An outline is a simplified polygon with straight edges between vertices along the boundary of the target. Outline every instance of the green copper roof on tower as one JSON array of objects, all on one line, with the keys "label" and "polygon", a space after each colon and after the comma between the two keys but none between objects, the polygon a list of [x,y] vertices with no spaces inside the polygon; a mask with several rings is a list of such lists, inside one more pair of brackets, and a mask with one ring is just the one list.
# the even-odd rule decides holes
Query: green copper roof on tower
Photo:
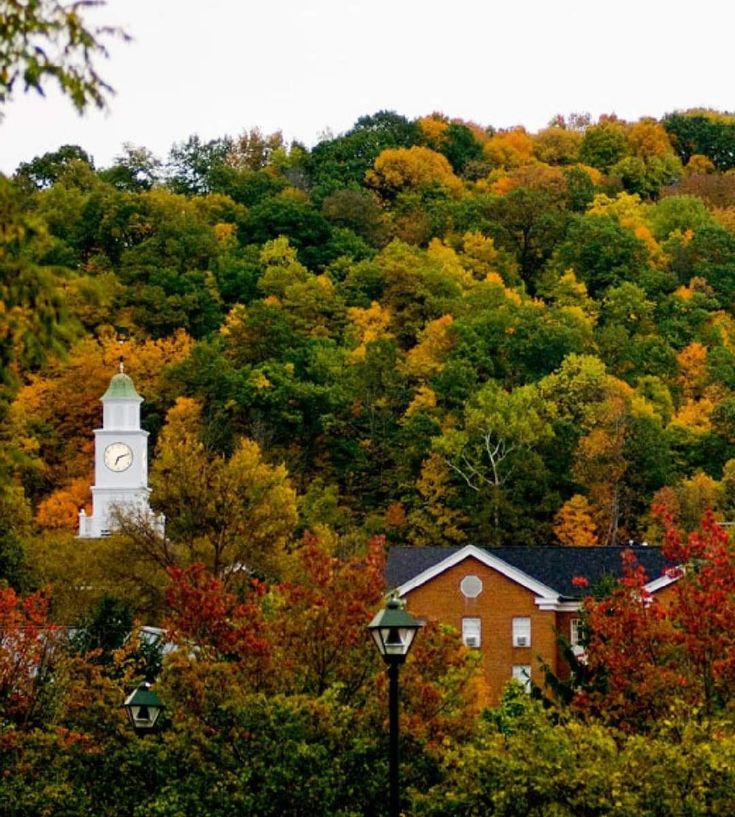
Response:
[{"label": "green copper roof on tower", "polygon": [[140,396],[136,390],[132,380],[128,375],[124,373],[124,366],[121,359],[120,366],[120,371],[112,377],[107,390],[101,399],[134,399],[141,400]]}]

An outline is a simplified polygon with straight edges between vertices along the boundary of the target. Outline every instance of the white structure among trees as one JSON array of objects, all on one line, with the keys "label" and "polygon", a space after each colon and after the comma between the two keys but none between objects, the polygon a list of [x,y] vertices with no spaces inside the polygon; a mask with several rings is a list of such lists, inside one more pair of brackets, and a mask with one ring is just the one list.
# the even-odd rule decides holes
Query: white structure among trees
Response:
[{"label": "white structure among trees", "polygon": [[140,427],[140,406],[144,399],[137,393],[131,378],[125,373],[122,361],[119,372],[113,376],[107,390],[101,399],[103,406],[103,427],[95,430],[95,483],[92,488],[93,513],[88,516],[82,508],[79,515],[79,538],[100,538],[112,532],[116,526],[115,514],[148,515],[156,527],[163,531],[164,517],[154,517],[149,505],[148,468],[147,450],[149,433]]}]

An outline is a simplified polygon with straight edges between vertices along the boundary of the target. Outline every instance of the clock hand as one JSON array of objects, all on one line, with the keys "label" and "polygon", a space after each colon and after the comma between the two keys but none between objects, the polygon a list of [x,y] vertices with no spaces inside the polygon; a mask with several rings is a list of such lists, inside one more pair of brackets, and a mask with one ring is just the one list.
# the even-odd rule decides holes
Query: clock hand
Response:
[{"label": "clock hand", "polygon": [[119,461],[119,460],[127,457],[128,455],[126,451],[125,453],[118,455],[115,461],[115,464],[116,466]]}]

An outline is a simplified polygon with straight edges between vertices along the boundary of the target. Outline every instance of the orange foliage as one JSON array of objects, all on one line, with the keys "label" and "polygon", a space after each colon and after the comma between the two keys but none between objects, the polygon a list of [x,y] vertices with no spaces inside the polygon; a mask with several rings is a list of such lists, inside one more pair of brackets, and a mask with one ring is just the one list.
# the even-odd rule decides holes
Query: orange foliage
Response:
[{"label": "orange foliage", "polygon": [[660,157],[674,152],[666,131],[663,126],[651,119],[643,119],[630,127],[627,134],[627,140],[633,155],[643,159],[655,156]]},{"label": "orange foliage", "polygon": [[78,526],[78,515],[81,508],[85,508],[89,513],[90,485],[92,480],[91,476],[73,479],[70,484],[65,488],[57,490],[39,504],[35,522],[41,527],[49,529],[59,529],[76,530]]},{"label": "orange foliage", "polygon": [[82,503],[76,488],[68,495],[74,479],[87,478],[94,455],[94,442],[91,431],[101,424],[100,399],[117,369],[122,356],[139,392],[149,400],[164,398],[162,372],[168,364],[182,360],[188,355],[193,342],[185,332],[180,331],[171,337],[157,340],[119,342],[111,335],[97,340],[88,338],[76,345],[65,360],[52,362],[46,375],[36,375],[19,392],[10,410],[9,419],[12,432],[27,452],[33,452],[40,461],[38,465],[52,486],[66,486],[44,510],[41,518],[51,522],[49,515],[52,507],[69,518],[73,501],[76,513]]},{"label": "orange foliage", "polygon": [[532,139],[523,128],[515,128],[510,130],[499,132],[488,140],[484,146],[483,151],[485,158],[496,167],[508,169],[529,163],[533,160],[534,143]]},{"label": "orange foliage", "polygon": [[593,546],[598,544],[597,529],[592,517],[590,505],[586,497],[576,493],[572,498],[566,501],[555,515],[553,529],[556,538],[562,545],[577,546]]},{"label": "orange foliage", "polygon": [[402,503],[398,502],[393,502],[388,507],[384,516],[386,528],[400,529],[405,526],[407,519],[405,509]]},{"label": "orange foliage", "polygon": [[435,112],[430,115],[425,117],[419,118],[416,123],[420,129],[423,137],[428,146],[435,150],[439,150],[444,140],[444,135],[449,123],[446,117],[442,114]]},{"label": "orange foliage", "polygon": [[499,195],[503,195],[514,189],[521,187],[547,191],[553,195],[561,197],[566,193],[567,187],[566,177],[561,169],[541,164],[525,165],[513,169],[506,175],[491,185],[491,191]]},{"label": "orange foliage", "polygon": [[691,343],[676,356],[680,374],[678,379],[682,386],[685,396],[691,398],[701,396],[707,382],[708,374],[707,357],[708,351],[706,346],[696,341]]}]

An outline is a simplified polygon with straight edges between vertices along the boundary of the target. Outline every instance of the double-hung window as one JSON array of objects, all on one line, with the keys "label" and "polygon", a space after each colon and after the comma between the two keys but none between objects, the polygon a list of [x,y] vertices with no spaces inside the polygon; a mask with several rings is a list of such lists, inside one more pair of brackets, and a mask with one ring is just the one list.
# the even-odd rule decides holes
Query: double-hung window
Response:
[{"label": "double-hung window", "polygon": [[512,677],[521,684],[526,692],[531,692],[531,665],[513,665],[512,670]]},{"label": "double-hung window", "polygon": [[530,617],[514,617],[512,621],[512,643],[514,647],[531,647],[531,621]]},{"label": "double-hung window", "polygon": [[466,617],[462,619],[462,638],[463,642],[467,647],[474,648],[479,648],[481,645],[481,622],[480,618],[472,617]]}]

